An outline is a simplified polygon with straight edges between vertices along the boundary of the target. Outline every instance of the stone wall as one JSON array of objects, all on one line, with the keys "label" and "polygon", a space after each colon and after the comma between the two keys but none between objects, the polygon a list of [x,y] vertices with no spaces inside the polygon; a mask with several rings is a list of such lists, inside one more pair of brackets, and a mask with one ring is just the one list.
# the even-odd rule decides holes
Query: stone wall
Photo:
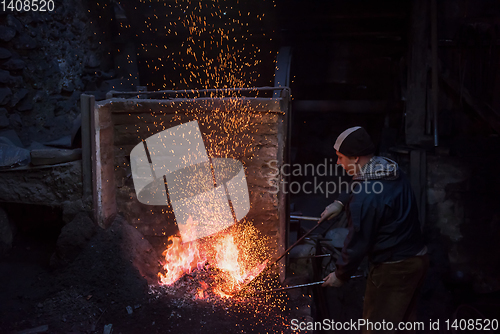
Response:
[{"label": "stone wall", "polygon": [[3,129],[14,129],[25,147],[34,142],[48,142],[70,134],[75,119],[79,112],[79,98],[82,91],[95,91],[101,81],[114,75],[109,72],[112,65],[108,53],[104,51],[104,43],[101,38],[102,34],[97,27],[95,19],[91,17],[84,1],[80,0],[55,1],[55,10],[51,12],[16,12],[4,11],[0,12],[0,134]]},{"label": "stone wall", "polygon": [[[498,160],[493,152],[486,152],[472,159],[464,159],[464,153],[474,156],[482,149],[478,147],[474,150],[463,152],[458,156],[436,155],[427,157],[427,168],[428,172],[427,183],[427,223],[425,227],[431,254],[436,265],[433,269],[440,274],[444,280],[455,286],[468,286],[478,293],[484,293],[496,291],[500,288],[499,269],[497,264],[500,260],[500,256],[494,245],[498,242],[498,237],[500,233],[500,221],[498,213],[497,195],[498,179],[496,173],[498,166]],[[473,146],[474,140],[468,139],[469,146]]]},{"label": "stone wall", "polygon": [[[38,149],[48,149],[42,145],[51,142],[54,146],[70,148],[72,136],[78,128],[78,115],[80,111],[80,94],[84,91],[94,91],[95,96],[102,81],[113,76],[112,69],[113,63],[97,20],[90,12],[86,0],[55,0],[54,11],[48,12],[25,11],[21,12],[8,10],[0,12],[0,137],[6,137],[17,147],[26,148],[27,155]],[[78,161],[57,165],[53,158],[49,163],[34,163],[32,154],[32,165],[15,170],[5,170],[0,173],[0,202],[35,204],[62,208],[64,221],[69,221],[79,210],[88,210],[88,205],[82,201],[82,163]],[[48,166],[32,167],[40,164]],[[77,137],[75,147],[79,141]]]},{"label": "stone wall", "polygon": [[82,201],[81,161],[75,161],[67,163],[36,168],[20,168],[13,170],[7,170],[0,173],[1,192],[0,197],[0,202],[20,203],[53,206],[64,206],[64,202],[69,202]]},{"label": "stone wall", "polygon": [[[283,160],[283,150],[285,131],[283,120],[283,113],[280,108],[280,99],[252,98],[229,98],[219,99],[200,98],[196,99],[150,100],[133,100],[115,99],[103,101],[96,104],[96,112],[104,124],[108,118],[106,114],[110,115],[113,123],[114,167],[114,175],[106,176],[104,171],[105,165],[111,163],[110,156],[106,157],[101,153],[103,177],[101,182],[104,186],[112,176],[115,187],[117,209],[129,222],[154,243],[155,236],[164,243],[165,237],[178,232],[171,206],[150,206],[139,203],[136,196],[130,170],[130,152],[142,140],[165,129],[193,120],[198,121],[208,156],[231,158],[241,161],[245,169],[251,204],[250,211],[244,219],[251,221],[263,235],[268,236],[272,255],[276,255],[282,246],[286,231],[280,227],[280,214],[284,214],[284,201],[279,198],[279,194],[270,193],[273,189],[268,181],[271,170],[268,163],[273,160],[279,161],[272,166],[279,165]],[[101,145],[110,142],[110,138],[104,138],[101,132]]]}]

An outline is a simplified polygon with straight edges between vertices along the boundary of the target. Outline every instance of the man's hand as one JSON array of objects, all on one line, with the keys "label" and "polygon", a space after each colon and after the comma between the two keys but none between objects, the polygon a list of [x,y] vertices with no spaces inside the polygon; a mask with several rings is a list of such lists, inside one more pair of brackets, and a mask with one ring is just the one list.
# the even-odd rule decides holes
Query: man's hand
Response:
[{"label": "man's hand", "polygon": [[343,206],[339,201],[335,201],[326,207],[321,216],[322,219],[326,219],[325,218],[329,220],[332,219],[341,213]]},{"label": "man's hand", "polygon": [[322,287],[326,287],[329,286],[334,287],[338,287],[342,286],[344,282],[337,278],[335,272],[333,272],[323,279],[324,283],[323,282]]}]

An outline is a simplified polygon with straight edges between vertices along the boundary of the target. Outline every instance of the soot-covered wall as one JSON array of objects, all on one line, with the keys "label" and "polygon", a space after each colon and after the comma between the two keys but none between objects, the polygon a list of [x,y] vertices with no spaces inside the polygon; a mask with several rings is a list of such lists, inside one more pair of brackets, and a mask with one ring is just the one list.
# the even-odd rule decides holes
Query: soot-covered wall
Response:
[{"label": "soot-covered wall", "polygon": [[74,121],[79,113],[79,97],[83,91],[96,91],[102,81],[113,76],[113,65],[109,57],[109,51],[105,46],[105,31],[98,27],[99,18],[90,14],[86,1],[72,0],[54,1],[54,10],[49,12],[31,11],[20,12],[7,10],[0,12],[0,134],[10,130],[9,137],[17,135],[24,146],[29,146],[34,141],[42,143],[58,139],[71,133]]}]

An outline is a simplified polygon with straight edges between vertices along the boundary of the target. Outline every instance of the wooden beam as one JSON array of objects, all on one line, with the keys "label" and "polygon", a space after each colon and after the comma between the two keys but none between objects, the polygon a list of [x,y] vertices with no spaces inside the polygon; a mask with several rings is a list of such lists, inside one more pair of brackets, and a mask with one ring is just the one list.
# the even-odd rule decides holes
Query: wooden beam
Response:
[{"label": "wooden beam", "polygon": [[482,102],[471,95],[465,87],[461,87],[459,83],[452,79],[447,75],[441,74],[440,78],[443,83],[447,85],[456,96],[460,98],[468,105],[482,118],[490,125],[492,129],[499,133],[500,133],[500,113],[487,106]]},{"label": "wooden beam", "polygon": [[396,111],[401,111],[403,107],[401,101],[373,100],[295,100],[293,103],[293,110],[296,112],[336,112],[359,113],[384,113]]}]

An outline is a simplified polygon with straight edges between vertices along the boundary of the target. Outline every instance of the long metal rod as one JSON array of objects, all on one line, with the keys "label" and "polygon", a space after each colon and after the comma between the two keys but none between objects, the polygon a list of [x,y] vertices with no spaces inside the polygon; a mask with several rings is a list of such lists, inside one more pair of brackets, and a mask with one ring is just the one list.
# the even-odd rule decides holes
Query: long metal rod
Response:
[{"label": "long metal rod", "polygon": [[[280,288],[273,289],[264,291],[260,291],[259,293],[269,293],[273,292],[284,291],[294,289],[311,286],[320,285],[324,283],[326,281],[317,281],[319,282],[315,282],[297,285],[284,287]],[[350,277],[351,279],[356,278],[362,277],[364,275],[354,275]]]},{"label": "long metal rod", "polygon": [[264,291],[260,291],[259,293],[267,293],[280,291],[284,291],[294,289],[311,286],[319,285],[324,283],[324,281],[317,281],[319,282],[314,282],[310,283],[297,285],[284,287],[280,288],[273,289]]},{"label": "long metal rod", "polygon": [[149,94],[174,94],[197,93],[208,93],[215,92],[213,93],[226,92],[238,92],[261,91],[288,90],[290,89],[287,87],[272,87],[267,86],[263,87],[238,88],[205,89],[199,90],[194,89],[180,90],[169,90],[147,91],[130,91],[126,92],[116,91],[109,91],[108,94],[112,94],[109,96],[113,96],[115,94],[138,95]]},{"label": "long metal rod", "polygon": [[303,216],[290,215],[291,220],[292,219],[303,220],[315,221],[318,221],[320,218],[315,217]]},{"label": "long metal rod", "polygon": [[317,258],[326,257],[332,256],[332,254],[323,254],[319,255],[316,255],[306,256],[293,258],[296,259],[313,258]]}]

